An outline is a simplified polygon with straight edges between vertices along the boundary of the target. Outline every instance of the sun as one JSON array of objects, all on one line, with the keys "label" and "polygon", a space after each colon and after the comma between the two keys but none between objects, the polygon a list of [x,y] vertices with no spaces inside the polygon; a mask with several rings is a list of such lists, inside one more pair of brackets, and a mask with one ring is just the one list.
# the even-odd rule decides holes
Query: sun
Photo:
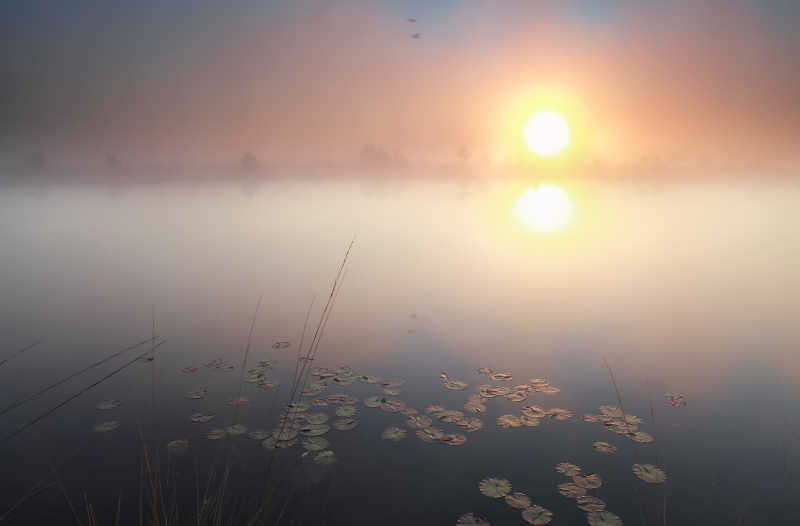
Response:
[{"label": "sun", "polygon": [[570,132],[569,127],[565,119],[557,113],[552,111],[541,111],[534,114],[529,120],[525,126],[524,131],[524,139],[529,149],[536,154],[543,157],[552,157],[564,151],[569,144],[570,140]]},{"label": "sun", "polygon": [[573,206],[569,196],[562,187],[554,184],[543,183],[536,186],[527,188],[515,203],[515,214],[521,222],[533,230],[550,233],[560,230],[567,226],[572,218]]}]

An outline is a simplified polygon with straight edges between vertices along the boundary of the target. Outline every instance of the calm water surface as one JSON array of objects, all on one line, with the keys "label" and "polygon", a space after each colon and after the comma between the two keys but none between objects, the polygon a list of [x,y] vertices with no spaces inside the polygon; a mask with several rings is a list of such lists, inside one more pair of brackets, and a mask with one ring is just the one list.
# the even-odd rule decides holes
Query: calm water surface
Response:
[{"label": "calm water surface", "polygon": [[[288,396],[303,319],[313,299],[312,325],[316,324],[347,243],[358,236],[314,365],[327,367],[350,366],[358,373],[407,380],[397,397],[420,411],[434,402],[459,411],[479,384],[516,385],[541,376],[562,390],[556,395],[535,394],[522,404],[494,397],[480,417],[485,426],[459,447],[424,443],[412,431],[398,443],[379,438],[386,426],[405,427],[403,417],[358,405],[358,428],[325,434],[339,461],[329,469],[315,465],[298,445],[282,451],[280,500],[285,524],[454,524],[460,515],[474,510],[497,524],[524,524],[518,511],[477,491],[481,478],[499,476],[554,513],[553,524],[586,524],[586,515],[555,488],[568,480],[553,469],[565,460],[602,475],[603,487],[592,491],[628,524],[798,524],[800,484],[800,333],[796,313],[800,311],[800,184],[789,179],[753,178],[667,181],[571,180],[554,183],[563,193],[540,225],[518,210],[519,197],[540,181],[335,181],[269,182],[247,190],[236,184],[129,186],[4,187],[0,193],[0,324],[3,358],[35,340],[43,343],[0,367],[0,405],[8,404],[151,334],[154,311],[157,333],[166,340],[152,362],[138,362],[79,397],[1,446],[0,513],[13,506],[44,476],[45,485],[5,519],[14,524],[75,523],[63,493],[47,474],[55,464],[66,492],[85,521],[85,501],[91,504],[100,524],[112,523],[120,501],[122,524],[139,524],[140,441],[158,445],[165,460],[168,440],[189,439],[189,453],[170,460],[183,524],[194,523],[195,483],[229,458],[231,507],[247,511],[260,503],[269,450],[244,436],[210,442],[205,433],[238,419],[250,429],[272,429]],[[109,362],[0,417],[0,431],[5,436],[131,359],[141,348]],[[642,417],[655,442],[640,445],[581,418],[618,401],[603,359],[612,367],[626,411]],[[247,368],[264,358],[278,361],[268,376],[282,382],[278,389],[243,388],[251,403],[236,411],[225,402],[236,393],[252,310],[263,292]],[[571,409],[576,414],[569,422],[546,421],[536,428],[499,429],[494,420],[530,404]],[[649,485],[632,476],[633,463],[656,463],[669,474],[666,485]],[[381,393],[380,386],[357,382],[348,387],[331,386],[322,396],[342,392],[361,398]],[[512,373],[511,382],[495,382],[475,372],[479,366]],[[468,382],[465,391],[445,390],[439,373]],[[237,366],[227,374],[200,365],[218,357]],[[114,419],[122,424],[114,433],[92,433],[94,423]],[[685,393],[688,406],[676,409],[665,402],[665,392]],[[600,439],[619,446],[617,454],[597,454],[590,445]],[[198,410],[218,414],[210,424],[191,424],[187,418]],[[120,408],[102,413],[93,406],[108,397],[121,400]],[[206,385],[207,399],[190,402],[182,394]],[[453,424],[436,424],[451,433],[464,432]],[[271,348],[282,339],[293,343],[287,350]],[[200,368],[195,374],[178,372],[189,364]]]}]

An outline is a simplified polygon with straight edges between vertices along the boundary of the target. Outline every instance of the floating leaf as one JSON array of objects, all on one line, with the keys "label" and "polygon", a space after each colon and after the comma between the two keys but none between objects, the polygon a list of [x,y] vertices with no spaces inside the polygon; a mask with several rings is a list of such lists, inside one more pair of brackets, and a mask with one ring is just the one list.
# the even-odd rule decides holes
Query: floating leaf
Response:
[{"label": "floating leaf", "polygon": [[592,474],[584,476],[576,474],[572,478],[574,483],[579,486],[584,488],[591,489],[599,488],[602,484],[602,480],[600,476],[596,474]]},{"label": "floating leaf", "polygon": [[277,441],[287,441],[296,438],[298,434],[298,430],[292,427],[288,426],[284,426],[283,428],[279,428],[274,431],[272,437]]},{"label": "floating leaf", "polygon": [[198,368],[194,366],[187,366],[179,371],[183,374],[190,374],[195,372],[199,369]]},{"label": "floating leaf", "polygon": [[207,396],[208,392],[208,388],[202,388],[195,391],[191,391],[184,394],[184,398],[192,400],[203,399]]},{"label": "floating leaf", "polygon": [[343,418],[337,420],[333,422],[333,427],[338,430],[342,431],[351,430],[358,425],[358,421],[352,418]]},{"label": "floating leaf", "polygon": [[572,418],[573,414],[572,412],[566,409],[558,408],[552,408],[546,411],[548,415],[555,420],[562,421]]},{"label": "floating leaf", "polygon": [[350,395],[344,394],[338,394],[334,395],[330,395],[327,399],[328,402],[332,404],[354,405],[358,402],[358,398]]},{"label": "floating leaf", "polygon": [[528,398],[527,394],[518,392],[513,392],[508,394],[504,397],[511,402],[521,402],[527,399]]},{"label": "floating leaf", "polygon": [[578,474],[581,472],[581,468],[574,464],[567,462],[561,462],[555,466],[556,471],[566,476],[573,476]]},{"label": "floating leaf", "polygon": [[185,439],[179,439],[168,442],[167,447],[168,452],[173,455],[181,455],[185,453],[188,449],[189,445],[189,441]]},{"label": "floating leaf", "polygon": [[269,380],[263,379],[257,383],[257,387],[262,388],[275,388],[280,386],[280,382],[276,380]]},{"label": "floating leaf", "polygon": [[368,397],[363,400],[363,404],[367,407],[372,408],[376,408],[380,406],[382,402],[381,403],[382,398],[378,396],[372,396]]},{"label": "floating leaf", "polygon": [[479,489],[482,494],[489,497],[496,498],[506,497],[511,491],[511,483],[506,479],[502,479],[493,477],[489,477],[482,480],[479,484]]},{"label": "floating leaf", "polygon": [[599,512],[604,511],[606,507],[606,503],[601,499],[597,497],[593,496],[588,496],[584,495],[577,498],[577,502],[578,508],[583,511],[590,512]]},{"label": "floating leaf", "polygon": [[480,419],[476,418],[464,418],[456,424],[459,426],[465,428],[469,432],[475,432],[483,427],[483,423]]},{"label": "floating leaf", "polygon": [[622,418],[624,415],[623,411],[619,407],[613,406],[603,405],[599,407],[599,409],[602,415],[609,417],[616,418]]},{"label": "floating leaf", "polygon": [[435,415],[442,412],[446,410],[446,408],[440,405],[436,404],[428,406],[425,410],[425,412],[430,415]]},{"label": "floating leaf", "polygon": [[452,380],[448,379],[443,382],[443,386],[449,390],[464,390],[468,385],[467,383],[459,380]]},{"label": "floating leaf", "polygon": [[325,423],[329,420],[329,416],[327,414],[319,412],[311,413],[306,415],[305,419],[307,423],[312,424],[321,424]]},{"label": "floating leaf", "polygon": [[190,416],[190,421],[193,423],[205,423],[209,422],[214,419],[216,415],[214,414],[203,413],[199,412],[200,413],[195,413]]},{"label": "floating leaf", "polygon": [[622,526],[623,523],[620,517],[613,513],[608,511],[601,511],[597,512],[591,512],[587,514],[587,520],[590,526]]},{"label": "floating leaf", "polygon": [[618,451],[617,447],[607,442],[601,441],[597,441],[592,444],[592,446],[595,450],[602,453],[614,453]]},{"label": "floating leaf", "polygon": [[484,367],[481,367],[476,370],[476,371],[478,374],[487,375],[487,376],[492,374],[492,369]]},{"label": "floating leaf", "polygon": [[400,390],[392,388],[385,388],[382,392],[386,395],[392,396],[396,396],[400,394],[401,392]]},{"label": "floating leaf", "polygon": [[302,412],[306,412],[310,407],[308,403],[302,402],[291,402],[286,405],[286,409],[290,412],[298,413]]},{"label": "floating leaf", "polygon": [[463,407],[468,411],[474,413],[481,413],[487,411],[487,406],[481,403],[467,402]]},{"label": "floating leaf", "polygon": [[359,380],[369,384],[376,384],[380,382],[381,380],[379,377],[375,376],[364,375],[359,377]]},{"label": "floating leaf", "polygon": [[552,520],[553,513],[547,509],[537,505],[534,505],[522,511],[522,518],[527,522],[534,525],[544,525],[550,523]]},{"label": "floating leaf", "polygon": [[441,421],[447,423],[456,423],[463,419],[464,415],[461,411],[451,410],[445,410],[434,415]]},{"label": "floating leaf", "polygon": [[517,509],[525,509],[531,507],[532,503],[531,499],[525,494],[521,492],[515,492],[505,496],[505,502],[510,506]]},{"label": "floating leaf", "polygon": [[238,436],[246,433],[247,429],[244,425],[240,424],[235,424],[225,428],[225,431],[231,436]]},{"label": "floating leaf", "polygon": [[210,440],[217,440],[225,438],[227,435],[226,430],[222,428],[216,428],[211,430],[207,434],[207,438]]},{"label": "floating leaf", "polygon": [[509,373],[495,373],[490,377],[494,380],[499,381],[508,381],[512,379],[512,375]]},{"label": "floating leaf", "polygon": [[490,526],[490,523],[488,519],[475,513],[466,513],[458,518],[457,522],[457,526]]},{"label": "floating leaf", "polygon": [[101,410],[111,410],[116,408],[120,406],[121,402],[118,400],[112,399],[108,399],[110,400],[105,400],[101,402],[96,405],[96,409]]},{"label": "floating leaf", "polygon": [[437,442],[443,439],[446,435],[443,431],[437,428],[433,427],[429,427],[417,431],[416,433],[419,438],[426,442],[432,443],[433,442]]},{"label": "floating leaf", "polygon": [[462,434],[447,434],[440,440],[445,444],[453,446],[458,446],[462,445],[467,442],[467,437]]},{"label": "floating leaf", "polygon": [[311,402],[311,406],[318,407],[325,407],[329,405],[328,401],[323,399],[316,399]]},{"label": "floating leaf", "polygon": [[432,422],[431,418],[424,415],[413,415],[406,418],[406,423],[410,428],[415,429],[423,429],[431,426]]},{"label": "floating leaf", "polygon": [[628,437],[632,440],[636,442],[643,443],[650,443],[654,442],[655,438],[650,434],[646,432],[640,431],[628,434]]},{"label": "floating leaf", "polygon": [[270,437],[271,436],[271,432],[263,430],[254,430],[247,433],[248,438],[255,440],[262,441]]},{"label": "floating leaf", "polygon": [[524,414],[519,417],[520,422],[525,426],[532,427],[538,427],[541,423],[541,419],[531,417]]},{"label": "floating leaf", "polygon": [[320,436],[316,436],[303,440],[302,444],[305,449],[309,451],[320,451],[328,448],[329,444],[328,440]]},{"label": "floating leaf", "polygon": [[405,380],[399,379],[387,379],[381,381],[380,384],[385,387],[393,388],[397,388],[401,387],[406,384]]},{"label": "floating leaf", "polygon": [[329,466],[337,462],[337,459],[333,451],[329,450],[325,450],[317,454],[313,459],[316,464],[323,466]]},{"label": "floating leaf", "polygon": [[382,431],[381,438],[388,440],[395,441],[399,441],[406,437],[407,431],[398,427],[390,427]]},{"label": "floating leaf", "polygon": [[267,449],[277,449],[289,448],[297,443],[297,438],[292,438],[288,440],[278,440],[275,435],[274,435],[262,441],[262,446]]},{"label": "floating leaf", "polygon": [[540,419],[544,418],[548,416],[548,412],[542,408],[536,405],[524,406],[521,411],[523,415],[528,416],[532,418]]},{"label": "floating leaf", "polygon": [[520,427],[522,424],[519,418],[512,414],[504,414],[497,418],[497,425],[503,428]]},{"label": "floating leaf", "polygon": [[666,481],[667,477],[666,473],[661,469],[651,464],[633,464],[633,473],[642,480],[649,483],[662,483]]},{"label": "floating leaf", "polygon": [[575,498],[586,495],[586,488],[579,486],[574,483],[562,483],[557,486],[560,494],[566,497],[571,498]]},{"label": "floating leaf", "polygon": [[686,400],[685,395],[677,393],[666,393],[665,396],[668,402],[671,406],[679,408],[686,407],[687,403]]},{"label": "floating leaf", "polygon": [[400,412],[400,413],[405,416],[411,416],[419,414],[419,411],[413,408],[407,408]]},{"label": "floating leaf", "polygon": [[379,407],[382,411],[392,413],[396,413],[401,411],[405,409],[406,405],[403,401],[395,399],[388,399],[383,401]]},{"label": "floating leaf", "polygon": [[93,431],[100,433],[104,433],[116,430],[120,427],[119,421],[108,421],[100,423],[93,425]]},{"label": "floating leaf", "polygon": [[[322,423],[312,424],[310,423],[299,428],[298,431],[305,436],[311,437],[316,436],[322,435],[326,433],[330,430],[330,426],[326,423]],[[334,428],[336,425],[334,422]]]},{"label": "floating leaf", "polygon": [[336,408],[335,415],[342,417],[350,417],[354,416],[357,412],[356,406],[350,406],[344,405]]}]

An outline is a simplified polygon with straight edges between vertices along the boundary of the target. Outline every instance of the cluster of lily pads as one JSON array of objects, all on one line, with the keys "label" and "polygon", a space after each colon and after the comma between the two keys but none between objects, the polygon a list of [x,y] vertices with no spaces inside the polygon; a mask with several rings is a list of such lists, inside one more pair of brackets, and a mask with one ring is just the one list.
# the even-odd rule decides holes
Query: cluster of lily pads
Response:
[{"label": "cluster of lily pads", "polygon": [[561,462],[555,466],[556,471],[569,478],[573,481],[559,484],[558,491],[563,496],[575,500],[578,508],[583,511],[587,512],[587,520],[591,526],[622,526],[622,520],[615,514],[606,510],[606,502],[594,495],[587,495],[588,491],[602,486],[602,478],[596,473],[584,474],[581,468],[573,463]]},{"label": "cluster of lily pads", "polygon": [[254,384],[258,387],[263,388],[274,388],[279,386],[281,384],[276,380],[271,380],[266,377],[266,371],[274,369],[275,360],[260,360],[256,367],[249,369],[245,378],[246,382]]},{"label": "cluster of lily pads", "polygon": [[[544,525],[550,523],[553,517],[552,511],[539,505],[533,503],[531,498],[523,492],[511,492],[512,487],[509,480],[495,477],[489,477],[482,480],[479,484],[479,489],[482,494],[491,498],[503,498],[506,504],[515,509],[521,510],[522,519],[529,524],[538,525]],[[475,523],[476,524],[488,524],[488,521]],[[470,524],[463,522],[458,522],[458,524]],[[471,515],[475,516],[475,514],[466,514]]]},{"label": "cluster of lily pads", "polygon": [[686,407],[687,404],[685,395],[678,393],[666,393],[665,397],[668,403],[673,407],[677,407],[679,408]]},{"label": "cluster of lily pads", "polygon": [[[219,371],[228,372],[235,370],[235,365],[231,364],[226,364],[222,358],[217,358],[215,359],[203,364],[204,367],[217,370]],[[195,372],[198,368],[189,366],[181,371],[185,372]],[[189,369],[194,369],[193,371]]]},{"label": "cluster of lily pads", "polygon": [[639,425],[643,423],[643,419],[637,416],[629,414],[625,414],[621,408],[613,406],[603,405],[599,407],[600,414],[584,414],[583,421],[591,423],[603,423],[605,428],[618,434],[626,437],[635,442],[642,443],[649,443],[654,442],[655,438],[650,433],[639,430]]}]

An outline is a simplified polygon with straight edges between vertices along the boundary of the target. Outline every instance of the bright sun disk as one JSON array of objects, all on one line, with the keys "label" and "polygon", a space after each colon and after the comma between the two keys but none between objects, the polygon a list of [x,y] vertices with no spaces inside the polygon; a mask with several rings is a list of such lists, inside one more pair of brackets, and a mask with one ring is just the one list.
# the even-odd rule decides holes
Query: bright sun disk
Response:
[{"label": "bright sun disk", "polygon": [[568,146],[570,139],[570,134],[569,127],[565,119],[557,113],[552,111],[542,111],[533,115],[524,127],[524,139],[529,149],[536,154],[543,157],[551,157],[561,152]]}]

